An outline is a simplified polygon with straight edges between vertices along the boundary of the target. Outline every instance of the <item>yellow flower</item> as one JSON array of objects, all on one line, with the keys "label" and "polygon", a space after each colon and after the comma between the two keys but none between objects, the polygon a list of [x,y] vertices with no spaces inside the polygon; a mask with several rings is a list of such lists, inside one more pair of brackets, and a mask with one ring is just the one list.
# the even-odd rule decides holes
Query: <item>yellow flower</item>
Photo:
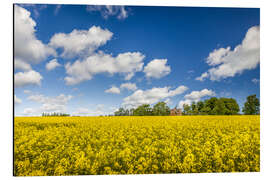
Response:
[{"label": "yellow flower", "polygon": [[149,116],[135,117],[26,117],[15,117],[14,126],[14,172],[16,176],[70,175],[99,174],[116,174],[157,173],[222,172],[240,172],[249,171],[256,172],[260,171],[260,116],[242,116],[167,116],[153,117]]}]

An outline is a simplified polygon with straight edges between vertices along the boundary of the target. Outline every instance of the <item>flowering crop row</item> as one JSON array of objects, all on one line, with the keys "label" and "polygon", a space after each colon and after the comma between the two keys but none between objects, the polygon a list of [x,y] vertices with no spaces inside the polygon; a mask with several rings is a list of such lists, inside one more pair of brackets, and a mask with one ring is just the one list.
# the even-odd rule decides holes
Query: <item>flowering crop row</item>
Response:
[{"label": "flowering crop row", "polygon": [[260,116],[173,116],[139,117],[131,116],[129,117],[16,117],[14,127],[14,175],[19,176],[76,175],[105,174],[130,174],[163,173],[226,172],[256,172],[260,171]]}]

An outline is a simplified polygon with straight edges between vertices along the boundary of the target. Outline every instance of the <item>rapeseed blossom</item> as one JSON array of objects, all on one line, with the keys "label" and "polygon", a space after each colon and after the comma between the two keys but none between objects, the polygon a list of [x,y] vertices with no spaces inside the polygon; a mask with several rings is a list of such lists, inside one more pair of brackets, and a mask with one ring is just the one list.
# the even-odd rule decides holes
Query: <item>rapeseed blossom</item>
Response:
[{"label": "rapeseed blossom", "polygon": [[129,117],[16,117],[14,127],[14,153],[15,157],[14,174],[17,176],[36,176],[69,175],[112,174],[139,174],[172,173],[229,172],[260,172],[260,116],[175,116],[137,117],[131,116]]}]

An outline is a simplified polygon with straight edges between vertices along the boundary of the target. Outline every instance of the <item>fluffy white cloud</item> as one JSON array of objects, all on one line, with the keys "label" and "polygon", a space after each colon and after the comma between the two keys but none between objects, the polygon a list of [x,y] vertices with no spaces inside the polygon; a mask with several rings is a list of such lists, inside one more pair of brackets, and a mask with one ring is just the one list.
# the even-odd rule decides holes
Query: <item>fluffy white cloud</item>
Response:
[{"label": "fluffy white cloud", "polygon": [[195,78],[195,79],[201,81],[205,81],[203,80],[207,78],[208,76],[209,78],[209,73],[208,72],[204,72],[201,76]]},{"label": "fluffy white cloud", "polygon": [[119,89],[126,89],[131,91],[135,91],[137,88],[136,84],[134,83],[124,83],[120,85],[120,88],[117,87],[113,85],[110,89],[105,90],[106,93],[119,94],[120,94],[121,90]]},{"label": "fluffy white cloud", "polygon": [[186,100],[187,99],[190,99],[196,101],[201,99],[202,97],[207,96],[214,96],[215,94],[212,90],[204,89],[200,91],[192,91],[191,93],[184,96]]},{"label": "fluffy white cloud", "polygon": [[208,65],[212,66],[221,64],[221,62],[222,64],[224,60],[223,58],[227,56],[231,49],[229,48],[231,47],[227,47],[226,49],[224,48],[216,49],[212,52],[209,55],[206,61]]},{"label": "fluffy white cloud", "polygon": [[186,86],[180,86],[173,90],[169,90],[171,89],[170,87],[156,88],[155,87],[151,89],[143,91],[144,90],[137,90],[131,95],[125,98],[124,99],[123,106],[132,107],[136,107],[143,104],[153,104],[164,99],[166,99],[167,102],[169,100],[165,98],[167,98],[172,97],[183,93],[184,92],[188,89]]},{"label": "fluffy white cloud", "polygon": [[21,98],[20,100],[15,94],[14,96],[14,100],[15,104],[21,104],[22,102]]},{"label": "fluffy white cloud", "polygon": [[205,89],[204,89],[200,91],[192,91],[191,93],[184,96],[185,100],[180,101],[178,106],[181,108],[182,108],[184,104],[190,105],[193,102],[197,102],[201,100],[201,98],[208,96],[215,96],[215,92],[211,90]]},{"label": "fluffy white cloud", "polygon": [[15,87],[22,87],[28,85],[39,85],[41,84],[42,76],[37,72],[33,70],[29,70],[31,71],[24,72],[20,72],[16,73],[14,79],[15,77]]},{"label": "fluffy white cloud", "polygon": [[40,115],[43,112],[65,112],[66,110],[66,106],[68,102],[72,99],[72,97],[71,95],[67,95],[61,94],[60,95],[55,97],[51,97],[45,96],[41,94],[36,94],[38,95],[32,95],[27,98],[27,99],[41,104],[41,108],[40,106],[39,108],[34,110],[37,114],[37,111]]},{"label": "fluffy white cloud", "polygon": [[120,89],[118,87],[114,86],[113,86],[109,89],[105,90],[106,93],[119,94],[120,94]]},{"label": "fluffy white cloud", "polygon": [[171,72],[171,70],[170,66],[166,65],[167,61],[167,59],[155,59],[153,60],[147,64],[144,68],[144,73],[145,73],[147,78],[156,78],[158,79],[167,75]]},{"label": "fluffy white cloud", "polygon": [[128,12],[125,8],[124,6],[118,6],[104,5],[106,6],[102,5],[91,5],[87,6],[86,10],[90,12],[95,11],[99,11],[104,19],[106,19],[110,16],[117,16],[118,19],[124,19],[128,17]]},{"label": "fluffy white cloud", "polygon": [[26,71],[28,71],[32,69],[30,64],[25,62],[26,61],[21,60],[17,58],[15,58],[14,63],[15,70],[16,69]]},{"label": "fluffy white cloud", "polygon": [[122,89],[126,89],[129,90],[134,91],[138,88],[137,87],[135,83],[124,83],[120,85],[121,90]]},{"label": "fluffy white cloud", "polygon": [[41,85],[42,76],[36,71],[32,70],[31,63],[35,64],[45,60],[48,56],[53,55],[55,56],[56,54],[55,50],[47,45],[38,40],[35,34],[35,29],[36,23],[31,17],[31,13],[25,9],[15,4],[14,9],[14,56],[15,54],[14,65],[15,69],[25,71],[23,72],[19,72],[15,74],[15,87],[20,87],[32,84],[37,85]]},{"label": "fluffy white cloud", "polygon": [[57,59],[53,59],[46,64],[46,68],[49,72],[50,71],[56,68],[57,67],[62,66],[58,63]]},{"label": "fluffy white cloud", "polygon": [[63,33],[58,33],[53,36],[50,40],[50,45],[55,48],[63,48],[63,52],[60,56],[67,58],[71,58],[75,56],[82,55],[80,56],[88,55],[92,53],[99,47],[104,44],[109,40],[110,40],[113,34],[113,33],[106,29],[104,30],[101,28],[96,26],[92,26],[89,30],[78,30],[74,29],[71,33],[67,34]]},{"label": "fluffy white cloud", "polygon": [[32,95],[28,97],[28,99],[39,103],[43,103],[58,104],[66,104],[72,97],[71,95],[67,95],[61,94],[60,95],[55,97],[51,97],[45,96],[41,94],[36,94],[38,95]]},{"label": "fluffy white cloud", "polygon": [[100,73],[107,73],[111,74],[119,73],[125,75],[125,79],[128,80],[132,78],[136,72],[141,71],[143,67],[143,60],[145,56],[138,52],[130,52],[119,54],[115,57],[111,55],[102,53],[104,52],[100,52],[90,56],[84,60],[81,61],[77,60],[72,64],[68,63],[65,65],[66,73],[69,75],[65,79],[67,85],[72,85],[77,84],[83,81],[90,80],[93,75]]},{"label": "fluffy white cloud", "polygon": [[183,108],[183,105],[189,105],[193,102],[195,102],[189,99],[184,99],[186,100],[181,100],[178,105],[178,107]]},{"label": "fluffy white cloud", "polygon": [[176,89],[168,91],[168,97],[172,97],[183,93],[184,92],[188,89],[186,86],[180,86],[176,88]]},{"label": "fluffy white cloud", "polygon": [[207,62],[209,66],[213,66],[208,71],[204,73],[199,77],[195,79],[202,81],[207,78],[213,81],[218,81],[225,78],[233,77],[237,74],[241,74],[244,70],[250,70],[256,68],[260,61],[260,26],[254,26],[249,29],[246,34],[241,44],[237,46],[231,51],[231,47],[217,49],[210,53],[208,58],[206,62]]},{"label": "fluffy white cloud", "polygon": [[56,53],[53,48],[48,47],[47,45],[42,43],[41,41],[36,38],[35,31],[36,22],[30,17],[31,13],[25,9],[17,5],[15,5],[14,10],[14,41],[15,62],[15,66],[17,63],[17,68],[23,67],[23,70],[26,66],[27,70],[29,70],[26,64],[22,65],[21,61],[20,63],[16,62],[17,60],[22,61],[26,63],[37,63],[43,60],[49,56],[50,55],[56,55]]}]

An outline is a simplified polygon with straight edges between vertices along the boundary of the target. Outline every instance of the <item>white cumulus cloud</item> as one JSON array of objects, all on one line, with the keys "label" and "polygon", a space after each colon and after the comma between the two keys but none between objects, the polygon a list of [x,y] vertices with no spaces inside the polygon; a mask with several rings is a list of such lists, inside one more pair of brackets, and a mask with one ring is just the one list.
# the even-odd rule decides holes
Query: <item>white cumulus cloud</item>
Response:
[{"label": "white cumulus cloud", "polygon": [[138,88],[137,87],[135,83],[124,83],[120,85],[121,90],[122,89],[126,89],[129,90],[134,91]]},{"label": "white cumulus cloud", "polygon": [[145,91],[140,89],[136,90],[133,94],[125,98],[124,98],[122,106],[132,107],[136,107],[143,104],[153,104],[165,99],[168,101],[168,98],[171,97],[181,94],[187,90],[188,88],[185,86],[180,86],[173,90],[172,91],[170,87],[157,88],[155,87],[151,89],[145,90]]},{"label": "white cumulus cloud", "polygon": [[184,104],[190,105],[193,102],[197,102],[201,100],[201,98],[208,96],[215,96],[215,92],[211,90],[205,89],[204,89],[200,91],[192,91],[191,93],[184,96],[184,100],[182,100],[180,101],[178,106],[181,108],[182,108]]},{"label": "white cumulus cloud", "polygon": [[58,33],[53,36],[50,40],[50,46],[54,47],[55,48],[62,48],[63,50],[61,56],[67,58],[71,58],[77,56],[89,54],[93,53],[96,49],[102,45],[104,45],[107,41],[111,39],[113,33],[106,29],[105,30],[97,26],[93,26],[87,30],[78,30],[74,29],[71,33],[67,34],[63,33]]},{"label": "white cumulus cloud", "polygon": [[16,69],[26,71],[28,71],[32,69],[31,65],[28,63],[24,61],[17,58],[15,58],[14,63],[15,70]]},{"label": "white cumulus cloud", "polygon": [[21,67],[22,63],[23,62],[16,63],[17,60],[22,61],[25,63],[37,63],[43,60],[49,56],[50,55],[56,55],[56,54],[55,50],[47,45],[42,43],[42,41],[38,40],[35,34],[36,28],[35,30],[36,23],[31,17],[31,13],[25,9],[17,5],[15,5],[14,10],[14,43],[15,61],[15,65],[17,65],[17,68],[21,68],[25,69],[25,66],[29,71],[29,69],[28,65],[24,64]]},{"label": "white cumulus cloud", "polygon": [[212,52],[209,55],[206,61],[208,65],[212,66],[221,64],[221,62],[222,64],[224,60],[223,58],[227,56],[231,49],[229,48],[231,47],[227,47],[226,49],[224,48],[216,49]]},{"label": "white cumulus cloud", "polygon": [[166,65],[167,63],[167,59],[155,59],[150,62],[144,67],[144,72],[147,78],[154,78],[158,79],[167,75],[171,72],[171,70],[170,66]]},{"label": "white cumulus cloud", "polygon": [[37,38],[35,34],[36,30],[36,23],[31,17],[31,13],[22,7],[15,5],[14,8],[14,62],[14,66],[16,70],[21,70],[24,72],[19,72],[15,74],[15,87],[20,87],[31,84],[36,85],[40,85],[41,83],[42,77],[39,72],[32,70],[31,64],[36,64],[44,60],[51,55],[56,56],[56,51],[52,48],[45,44]]},{"label": "white cumulus cloud", "polygon": [[196,76],[196,80],[203,81],[208,77],[209,77],[209,73],[208,72],[204,72],[201,76],[197,77]]},{"label": "white cumulus cloud", "polygon": [[241,44],[237,45],[232,51],[231,47],[216,49],[210,53],[206,61],[208,65],[212,67],[208,71],[203,73],[201,76],[195,79],[202,81],[208,77],[211,81],[218,81],[229,77],[233,77],[237,74],[241,74],[244,70],[250,70],[256,68],[260,61],[260,26],[252,26],[247,32]]},{"label": "white cumulus cloud", "polygon": [[57,59],[53,59],[46,64],[46,68],[49,72],[50,71],[56,68],[57,67],[62,66],[58,63]]},{"label": "white cumulus cloud", "polygon": [[112,87],[104,91],[107,93],[118,94],[120,94],[120,89],[118,87],[114,86],[112,86]]},{"label": "white cumulus cloud", "polygon": [[69,75],[65,77],[66,85],[72,85],[80,83],[80,82],[92,79],[93,75],[101,73],[108,73],[111,75],[118,73],[125,75],[125,80],[128,80],[132,78],[136,72],[141,71],[143,67],[143,60],[145,56],[139,52],[129,52],[118,54],[115,58],[111,55],[102,53],[104,52],[100,52],[90,56],[82,61],[78,60],[73,63],[74,64],[68,63],[65,65],[66,73]]},{"label": "white cumulus cloud", "polygon": [[29,70],[31,71],[24,72],[20,72],[16,73],[14,77],[15,79],[15,87],[22,87],[28,85],[39,85],[41,84],[41,80],[43,79],[41,75],[37,72],[33,70]]},{"label": "white cumulus cloud", "polygon": [[39,108],[33,109],[37,114],[41,114],[43,112],[62,112],[62,113],[66,111],[66,107],[67,103],[71,100],[73,96],[69,95],[67,95],[61,94],[55,97],[43,96],[45,95],[39,94],[35,94],[37,95],[32,95],[27,98],[27,99],[37,103],[40,103],[41,105]]}]

